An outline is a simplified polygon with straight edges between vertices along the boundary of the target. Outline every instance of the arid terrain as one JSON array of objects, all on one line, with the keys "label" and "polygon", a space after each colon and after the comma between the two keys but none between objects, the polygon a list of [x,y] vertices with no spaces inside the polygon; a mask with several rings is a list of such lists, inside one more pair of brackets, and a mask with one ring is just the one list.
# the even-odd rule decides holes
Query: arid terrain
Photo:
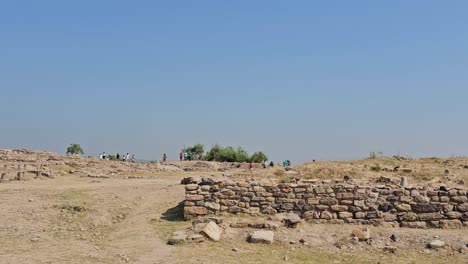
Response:
[{"label": "arid terrain", "polygon": [[[253,171],[248,171],[246,164],[217,163],[198,161],[161,164],[126,163],[117,161],[101,161],[95,158],[88,158],[25,150],[0,150],[0,172],[6,172],[0,182],[0,263],[468,263],[468,230],[466,226],[461,229],[416,229],[369,226],[370,239],[361,242],[350,235],[357,226],[346,224],[319,224],[304,222],[294,229],[284,227],[278,215],[231,215],[223,214],[216,216],[223,233],[220,241],[216,242],[203,238],[196,242],[171,245],[167,243],[175,231],[196,229],[197,225],[184,220],[182,204],[185,194],[185,186],[180,184],[182,179],[188,177],[226,178],[233,179],[257,178],[280,182],[288,182],[303,179],[342,179],[346,176],[359,183],[398,181],[405,175],[410,183],[429,186],[440,185],[466,187],[468,180],[468,158],[432,158],[411,160],[399,157],[385,157],[352,161],[328,162],[314,162],[293,166],[289,172],[278,166],[264,169],[258,163]],[[269,245],[248,243],[246,239],[255,228],[246,224],[268,222],[275,226],[274,243]],[[434,240],[444,241],[444,245],[435,249],[427,246]],[[14,170],[19,164],[26,165],[20,178]],[[39,174],[35,170],[39,164],[44,168]]]}]

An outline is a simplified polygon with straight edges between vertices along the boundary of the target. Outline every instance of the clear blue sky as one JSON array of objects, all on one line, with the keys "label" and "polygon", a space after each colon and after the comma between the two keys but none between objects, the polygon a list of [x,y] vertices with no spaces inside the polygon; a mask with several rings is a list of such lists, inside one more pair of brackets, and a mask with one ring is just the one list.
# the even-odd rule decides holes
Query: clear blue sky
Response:
[{"label": "clear blue sky", "polygon": [[88,154],[126,152],[135,153],[137,158],[159,159],[164,152],[175,159],[181,147],[195,143],[243,146],[250,152],[263,149],[276,162],[286,159],[298,162],[314,159],[348,159],[365,157],[371,151],[415,156],[433,156],[468,155],[468,1],[462,1],[239,1],[40,1],[2,0],[0,4],[0,148],[29,148],[63,152],[69,143],[80,143]]}]

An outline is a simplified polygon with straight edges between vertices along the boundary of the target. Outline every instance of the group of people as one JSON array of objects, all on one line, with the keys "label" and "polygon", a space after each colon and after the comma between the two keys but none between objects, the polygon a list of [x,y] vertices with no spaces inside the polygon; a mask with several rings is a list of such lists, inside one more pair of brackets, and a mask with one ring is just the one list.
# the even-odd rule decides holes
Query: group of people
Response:
[{"label": "group of people", "polygon": [[[130,154],[128,153],[125,155],[120,155],[118,152],[115,156],[115,160],[122,161],[127,162],[125,161],[135,162],[135,157],[133,154],[130,158]],[[110,155],[107,155],[106,152],[104,152],[100,154],[99,157],[100,160],[109,160],[111,159]]]},{"label": "group of people", "polygon": [[192,159],[192,154],[191,152],[187,152],[181,151],[179,154],[179,160],[181,161],[185,160],[188,161],[186,160],[191,161]]}]

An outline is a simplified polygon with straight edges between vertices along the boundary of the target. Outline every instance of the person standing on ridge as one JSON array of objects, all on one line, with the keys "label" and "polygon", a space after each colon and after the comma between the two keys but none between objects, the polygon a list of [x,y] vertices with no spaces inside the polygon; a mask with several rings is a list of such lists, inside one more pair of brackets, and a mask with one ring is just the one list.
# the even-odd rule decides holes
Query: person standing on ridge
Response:
[{"label": "person standing on ridge", "polygon": [[182,150],[179,154],[180,161],[182,161],[184,156],[184,154]]},{"label": "person standing on ridge", "polygon": [[165,164],[167,160],[167,156],[164,152],[163,157],[163,161]]}]

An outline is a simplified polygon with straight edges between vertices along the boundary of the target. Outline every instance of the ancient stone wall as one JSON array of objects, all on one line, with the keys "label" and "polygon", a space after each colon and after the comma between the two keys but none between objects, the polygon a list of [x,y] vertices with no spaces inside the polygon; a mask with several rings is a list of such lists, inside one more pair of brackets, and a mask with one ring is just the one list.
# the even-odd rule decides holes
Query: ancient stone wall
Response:
[{"label": "ancient stone wall", "polygon": [[198,183],[186,185],[186,195],[184,203],[184,214],[187,219],[200,215],[217,214],[221,212],[236,213],[255,213],[272,214],[288,212],[298,213],[303,219],[325,222],[385,225],[418,228],[432,227],[457,228],[468,225],[468,198],[466,188],[424,187],[402,187],[394,185],[361,186],[324,180],[307,180],[296,183],[284,183],[278,184],[253,181],[249,182],[244,181],[240,182],[227,181],[215,182],[209,179],[205,179]]}]

